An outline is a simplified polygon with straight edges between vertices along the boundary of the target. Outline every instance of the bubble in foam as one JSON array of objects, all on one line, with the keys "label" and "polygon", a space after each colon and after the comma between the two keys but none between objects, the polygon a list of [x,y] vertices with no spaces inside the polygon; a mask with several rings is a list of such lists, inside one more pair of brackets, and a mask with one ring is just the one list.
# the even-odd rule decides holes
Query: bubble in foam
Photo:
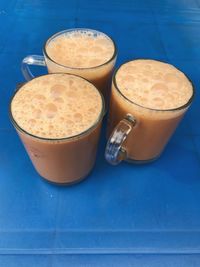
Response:
[{"label": "bubble in foam", "polygon": [[143,97],[141,97],[141,103],[145,103],[149,100],[147,98]]},{"label": "bubble in foam", "polygon": [[85,121],[88,123],[92,123],[93,121],[93,119],[91,118],[89,118]]},{"label": "bubble in foam", "polygon": [[177,92],[173,92],[173,98],[176,99],[180,96],[179,95]]},{"label": "bubble in foam", "polygon": [[76,94],[75,89],[73,92],[73,87],[70,88],[72,89],[66,92],[66,96],[70,98],[75,98],[76,96]]},{"label": "bubble in foam", "polygon": [[173,102],[175,99],[173,95],[171,94],[167,94],[165,97],[165,101],[169,102]]},{"label": "bubble in foam", "polygon": [[90,108],[89,107],[88,112],[91,113],[95,112],[95,108]]},{"label": "bubble in foam", "polygon": [[57,106],[56,105],[52,103],[48,103],[45,107],[45,114],[47,118],[51,118],[55,117],[55,116],[57,112]]},{"label": "bubble in foam", "polygon": [[38,94],[34,95],[34,98],[38,100],[45,100],[47,98],[43,95],[41,94]]},{"label": "bubble in foam", "polygon": [[59,119],[62,123],[65,119],[64,117],[59,117]]},{"label": "bubble in foam", "polygon": [[153,100],[157,108],[159,108],[163,106],[164,104],[164,100],[159,97],[155,97],[154,99],[153,97]]},{"label": "bubble in foam", "polygon": [[101,59],[95,58],[97,59],[89,59],[88,61],[92,66],[96,66],[101,65]]},{"label": "bubble in foam", "polygon": [[28,123],[31,127],[35,126],[36,122],[36,120],[34,119],[30,119],[29,121],[28,119]]},{"label": "bubble in foam", "polygon": [[74,123],[72,120],[66,119],[65,121],[66,125],[70,126],[70,127],[75,124]]},{"label": "bubble in foam", "polygon": [[[82,62],[80,58],[75,60],[74,59],[74,63],[77,67],[78,66],[82,67]],[[79,55],[78,54],[78,56],[79,56]]]},{"label": "bubble in foam", "polygon": [[54,126],[50,124],[49,127],[50,130],[54,129]]},{"label": "bubble in foam", "polygon": [[80,51],[80,54],[87,54],[89,51],[87,47],[82,47]]},{"label": "bubble in foam", "polygon": [[152,77],[156,80],[161,80],[162,78],[162,76],[158,74],[156,74]]},{"label": "bubble in foam", "polygon": [[127,73],[131,73],[132,74],[137,73],[138,69],[138,67],[136,66],[127,66]]},{"label": "bubble in foam", "polygon": [[158,83],[154,84],[151,88],[151,90],[156,91],[164,91],[162,92],[168,91],[168,86],[163,83]]},{"label": "bubble in foam", "polygon": [[61,84],[56,84],[51,87],[51,92],[52,96],[56,97],[60,97],[64,92],[65,90],[65,86]]},{"label": "bubble in foam", "polygon": [[126,80],[126,82],[134,82],[135,78],[131,75],[126,75],[125,77],[124,75],[124,80]]},{"label": "bubble in foam", "polygon": [[[75,83],[74,82],[71,78],[69,81],[69,85],[71,86]],[[75,87],[74,89],[76,89]]]},{"label": "bubble in foam", "polygon": [[100,46],[94,46],[90,48],[90,52],[97,53],[101,53],[103,50],[104,49]]},{"label": "bubble in foam", "polygon": [[[25,101],[23,98],[22,100],[18,101],[19,105],[22,105],[26,102]],[[26,105],[24,105],[24,106],[28,106]]]},{"label": "bubble in foam", "polygon": [[164,75],[164,80],[168,82],[177,83],[181,82],[180,81],[179,77],[177,77],[177,75],[170,73],[168,73]]},{"label": "bubble in foam", "polygon": [[70,136],[72,134],[72,130],[70,129],[69,128],[66,132],[66,134]]},{"label": "bubble in foam", "polygon": [[41,117],[42,113],[40,109],[34,109],[33,111],[33,115],[35,119],[39,119]]},{"label": "bubble in foam", "polygon": [[33,94],[28,92],[27,95],[23,96],[24,97],[20,100],[25,100],[30,98],[34,95]]},{"label": "bubble in foam", "polygon": [[64,99],[60,97],[58,97],[54,99],[54,101],[60,103],[64,103]]},{"label": "bubble in foam", "polygon": [[143,67],[147,70],[151,70],[152,69],[151,65],[148,64]]},{"label": "bubble in foam", "polygon": [[[142,74],[145,78],[145,76],[148,77],[152,77],[152,73],[150,71],[146,70],[145,71],[141,71]],[[140,73],[139,76],[141,76],[142,77]]]},{"label": "bubble in foam", "polygon": [[41,81],[41,84],[44,85],[48,85],[49,83],[49,81],[47,80]]},{"label": "bubble in foam", "polygon": [[80,121],[81,120],[83,119],[82,115],[79,113],[75,113],[74,116],[75,119]]}]

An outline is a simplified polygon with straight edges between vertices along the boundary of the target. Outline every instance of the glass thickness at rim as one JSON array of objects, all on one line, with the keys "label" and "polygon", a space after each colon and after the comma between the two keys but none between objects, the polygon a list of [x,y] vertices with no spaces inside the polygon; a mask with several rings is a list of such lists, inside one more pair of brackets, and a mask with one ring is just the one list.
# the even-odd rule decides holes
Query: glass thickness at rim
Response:
[{"label": "glass thickness at rim", "polygon": [[[105,112],[105,102],[103,97],[101,93],[91,82],[86,79],[74,74],[68,73],[50,73],[52,74],[41,75],[37,77],[26,83],[17,89],[11,98],[9,108],[9,116],[12,123],[16,129],[25,134],[33,138],[39,139],[40,140],[52,142],[53,141],[66,141],[74,139],[77,139],[88,134],[89,133],[98,126],[98,123],[103,119]],[[102,108],[100,113],[97,119],[91,127],[80,133],[76,135],[71,136],[62,138],[50,138],[40,137],[32,134],[28,132],[18,125],[18,124],[15,120],[12,114],[12,107],[11,109],[12,102],[15,96],[18,92],[21,89],[28,83],[38,78],[48,76],[57,75],[61,75],[59,74],[66,75],[75,76],[84,80],[88,82],[93,85],[93,86],[98,92],[101,98],[102,104]]]},{"label": "glass thickness at rim", "polygon": [[[146,107],[136,103],[125,96],[121,91],[117,84],[116,77],[118,72],[122,66],[128,63],[133,61],[142,59],[143,60],[151,60],[148,58],[138,58],[136,59],[127,61],[120,65],[115,71],[113,75],[113,83],[115,87],[118,92],[124,99],[130,103],[147,110],[155,111],[160,112],[168,112],[177,111],[185,108],[189,106],[192,102],[194,98],[195,94],[195,89],[193,83],[187,76],[185,73],[176,67],[177,71],[178,70],[185,75],[185,76],[191,84],[192,86],[192,95],[188,101],[188,102],[181,106],[176,108],[168,109],[162,109],[164,110],[159,109],[155,109]],[[160,62],[169,64],[170,63],[166,62],[159,60],[155,60]]]},{"label": "glass thickness at rim", "polygon": [[[108,64],[109,63],[117,56],[117,47],[115,41],[109,36],[104,33],[93,29],[85,28],[73,28],[65,30],[56,33],[49,38],[45,43],[43,47],[43,52],[46,57],[51,61],[59,66],[66,68],[71,69],[85,70],[96,69]],[[105,62],[100,65],[95,66],[91,67],[72,67],[64,65],[61,64],[53,60],[48,54],[46,50],[46,48],[51,41],[57,37],[66,33],[74,32],[78,32],[76,31],[83,31],[95,33],[105,36],[108,39],[113,43],[114,51],[114,52],[111,58]]]}]

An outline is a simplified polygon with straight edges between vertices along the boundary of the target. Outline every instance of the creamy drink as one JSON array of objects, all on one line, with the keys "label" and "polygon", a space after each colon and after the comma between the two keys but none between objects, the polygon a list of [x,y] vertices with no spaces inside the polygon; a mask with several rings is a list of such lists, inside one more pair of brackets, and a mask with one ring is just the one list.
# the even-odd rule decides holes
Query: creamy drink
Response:
[{"label": "creamy drink", "polygon": [[111,39],[105,35],[101,33],[93,33],[93,31],[87,30],[72,30],[74,31],[65,32],[57,36],[52,39],[47,44],[46,51],[49,57],[54,61],[64,66],[72,68],[87,68],[96,67],[106,63],[111,59],[114,53],[114,45]]},{"label": "creamy drink", "polygon": [[[162,62],[151,60],[134,60],[124,64],[118,69],[113,78],[108,131],[110,134],[116,126],[115,133],[118,135],[119,155],[121,151],[125,160],[129,160],[139,162],[149,161],[158,157],[189,106],[193,97],[193,87],[191,83],[183,73],[171,65]],[[107,159],[109,160],[109,150],[115,142],[113,134],[107,145]],[[116,125],[121,121],[120,125]],[[114,164],[118,162],[110,162]],[[124,139],[119,141],[122,137]]]},{"label": "creamy drink", "polygon": [[24,75],[27,80],[30,80],[33,76],[30,71],[28,65],[46,65],[49,73],[71,73],[82,77],[90,81],[101,91],[107,103],[110,94],[111,80],[117,54],[115,45],[112,39],[102,32],[90,29],[77,29],[72,29],[63,31],[56,34],[49,38],[46,43],[43,51],[44,57],[32,55],[25,58],[22,63],[22,70]]},{"label": "creamy drink", "polygon": [[55,183],[70,183],[78,181],[84,178],[90,171],[94,165],[96,152],[104,109],[103,100],[99,92],[91,83],[80,77],[69,74],[48,74],[50,75],[41,76],[32,80],[21,87],[15,94],[11,103],[11,119],[36,169],[41,176]]}]

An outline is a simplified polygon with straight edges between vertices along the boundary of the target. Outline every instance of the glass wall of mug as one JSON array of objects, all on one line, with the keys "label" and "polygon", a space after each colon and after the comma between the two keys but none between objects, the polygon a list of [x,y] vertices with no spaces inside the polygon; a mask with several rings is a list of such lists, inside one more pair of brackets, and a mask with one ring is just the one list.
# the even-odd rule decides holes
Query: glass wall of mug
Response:
[{"label": "glass wall of mug", "polygon": [[[44,178],[51,182],[59,184],[68,184],[75,183],[85,178],[93,168],[95,161],[102,120],[104,115],[104,102],[103,97],[93,84],[78,76],[67,74],[49,74],[32,79],[15,92],[10,104],[10,118],[37,172]],[[71,84],[73,84],[73,92],[71,89]]]},{"label": "glass wall of mug", "polygon": [[[117,79],[120,70],[124,65],[127,68],[132,61],[122,65],[115,73],[113,77],[108,124],[108,135],[109,139],[107,143],[105,154],[106,159],[112,164],[116,164],[123,160],[129,161],[135,163],[144,163],[154,160],[159,157],[171,136],[174,132],[179,123],[192,102],[194,95],[194,89],[191,83],[183,73],[176,69],[177,72],[181,73],[180,78],[183,78],[186,83],[184,90],[186,90],[183,95],[184,98],[181,106],[177,107],[176,102],[178,98],[175,92],[167,98],[167,83],[170,91],[170,89],[172,78],[176,79],[176,76],[163,72],[161,77],[167,78],[165,84],[156,81],[156,83],[151,85],[153,88],[155,94],[153,106],[151,102],[151,108],[141,104],[142,103],[147,102],[148,94],[147,86],[148,80],[144,77],[138,77],[139,80],[145,79],[144,88],[145,96],[143,95],[138,96],[137,93],[130,95],[131,90],[128,90],[132,87],[127,88],[122,86],[121,80]],[[168,109],[162,108],[161,101],[167,101],[174,101],[176,107],[174,109],[172,102],[170,104],[171,108]],[[142,62],[148,66],[150,66],[152,62],[156,64],[158,62],[149,60],[148,65],[146,61]],[[137,90],[140,91],[139,84],[136,77],[136,80],[132,81],[132,84],[137,83]],[[164,68],[171,65],[160,62],[158,64],[163,64]],[[177,86],[177,90],[181,91],[181,88]],[[151,76],[151,72],[149,72],[149,81]],[[140,103],[137,102],[140,97]],[[136,69],[135,67],[134,73],[136,73]],[[128,76],[127,75],[126,80],[127,82]],[[131,80],[130,75],[129,78]]]}]

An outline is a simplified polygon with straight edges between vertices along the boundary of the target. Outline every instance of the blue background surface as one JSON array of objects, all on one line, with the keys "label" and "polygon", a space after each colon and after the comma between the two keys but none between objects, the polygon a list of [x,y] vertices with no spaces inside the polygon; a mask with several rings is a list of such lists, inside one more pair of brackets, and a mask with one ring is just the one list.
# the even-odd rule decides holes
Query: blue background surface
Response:
[{"label": "blue background surface", "polygon": [[[56,266],[149,266],[200,266],[200,115],[199,111],[200,57],[200,1],[196,0],[123,0],[96,1],[90,0],[60,1],[46,0],[25,1],[21,0],[0,0],[0,30],[1,34],[0,55],[0,175],[0,266]],[[103,128],[96,165],[91,175],[83,182],[75,186],[64,188],[53,186],[41,180],[33,168],[8,118],[8,105],[17,83],[24,81],[20,69],[20,62],[27,54],[41,54],[43,44],[47,38],[56,32],[72,27],[87,27],[103,31],[114,38],[119,49],[117,65],[134,58],[151,58],[166,61],[185,71],[196,87],[196,99],[160,159],[153,163],[142,166],[134,166],[124,162],[115,168],[104,161],[105,136]],[[45,71],[34,69],[35,73],[39,74]]]}]

